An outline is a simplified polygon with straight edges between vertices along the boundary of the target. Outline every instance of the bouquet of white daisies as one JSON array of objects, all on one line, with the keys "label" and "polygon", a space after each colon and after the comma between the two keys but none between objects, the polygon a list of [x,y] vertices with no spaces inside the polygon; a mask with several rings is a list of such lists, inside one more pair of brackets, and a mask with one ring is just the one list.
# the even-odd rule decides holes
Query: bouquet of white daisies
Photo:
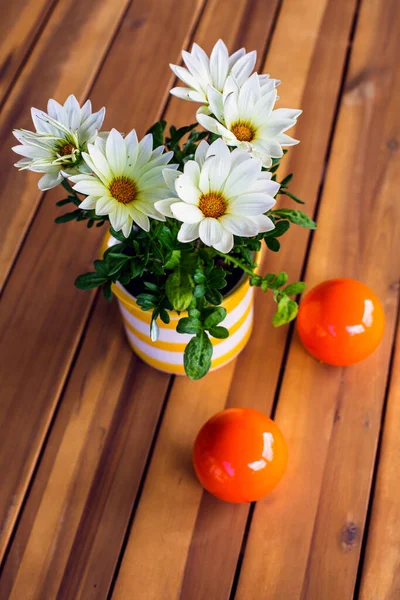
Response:
[{"label": "bouquet of white daisies", "polygon": [[93,113],[89,99],[82,107],[72,94],[63,105],[51,99],[45,112],[32,108],[32,118],[36,131],[18,130],[13,133],[20,144],[12,149],[22,157],[16,164],[18,169],[40,172],[39,189],[47,190],[61,184],[68,196],[56,204],[60,206],[72,205],[73,210],[59,217],[56,222],[85,221],[88,227],[109,225],[113,242],[100,259],[94,262],[94,271],[79,276],[75,284],[82,290],[101,286],[107,299],[112,299],[112,286],[118,282],[133,295],[141,309],[153,313],[149,334],[154,341],[157,337],[157,321],[170,322],[170,311],[184,312],[176,331],[193,335],[185,350],[185,370],[189,377],[198,379],[206,374],[211,364],[212,348],[210,337],[227,338],[228,330],[220,325],[227,313],[221,305],[224,297],[246,275],[252,285],[271,292],[278,306],[272,322],[277,326],[291,321],[297,315],[297,303],[291,298],[304,290],[303,282],[287,284],[287,273],[256,274],[255,256],[263,245],[275,253],[280,247],[279,238],[294,224],[313,229],[316,224],[300,210],[276,207],[276,195],[285,194],[295,201],[302,202],[288,191],[291,174],[278,183],[277,171],[286,147],[299,143],[286,133],[296,122],[301,110],[276,108],[278,80],[253,72],[257,54],[240,49],[230,56],[224,43],[220,39],[209,56],[195,43],[190,53],[183,50],[184,66],[171,65],[172,70],[185,86],[172,88],[171,93],[181,99],[200,104],[196,114],[196,123],[178,129],[171,125],[167,133],[165,121],[157,122],[140,141],[134,129],[125,134],[116,131],[102,132],[105,108]]}]

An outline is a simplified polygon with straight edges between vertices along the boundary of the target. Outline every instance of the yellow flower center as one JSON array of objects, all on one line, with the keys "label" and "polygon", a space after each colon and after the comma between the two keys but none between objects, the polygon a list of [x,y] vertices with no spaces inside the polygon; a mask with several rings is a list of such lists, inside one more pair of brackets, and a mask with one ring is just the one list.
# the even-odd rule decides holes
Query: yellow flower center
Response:
[{"label": "yellow flower center", "polygon": [[226,201],[220,193],[211,192],[202,195],[199,202],[199,208],[203,213],[205,217],[218,218],[224,215],[226,211]]},{"label": "yellow flower center", "polygon": [[63,156],[67,156],[72,155],[74,150],[76,150],[76,146],[72,144],[67,142],[61,148],[59,152],[60,155]]},{"label": "yellow flower center", "polygon": [[137,188],[135,182],[127,177],[121,176],[114,179],[111,184],[109,190],[113,198],[124,205],[128,204],[134,200],[137,194]]},{"label": "yellow flower center", "polygon": [[253,128],[249,125],[245,123],[241,122],[236,122],[238,123],[233,124],[231,128],[232,132],[239,141],[244,142],[250,142],[254,139],[255,133]]}]

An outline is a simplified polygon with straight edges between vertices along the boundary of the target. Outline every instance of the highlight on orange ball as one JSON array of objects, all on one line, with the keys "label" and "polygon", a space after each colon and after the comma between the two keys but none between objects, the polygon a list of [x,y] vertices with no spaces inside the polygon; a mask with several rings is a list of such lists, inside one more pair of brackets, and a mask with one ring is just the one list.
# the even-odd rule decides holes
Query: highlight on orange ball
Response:
[{"label": "highlight on orange ball", "polygon": [[286,469],[288,453],[286,443],[280,430],[274,421],[259,411],[246,408],[232,408],[220,412],[207,421],[200,431],[194,444],[193,459],[194,467],[199,481],[206,490],[221,500],[234,503],[243,503],[259,500],[269,493],[278,485]]},{"label": "highlight on orange ball", "polygon": [[337,366],[347,366],[360,362],[372,354],[381,342],[384,333],[385,323],[385,317],[382,305],[376,294],[365,284],[356,280],[344,278],[339,278],[326,281],[311,289],[300,304],[297,322],[297,327],[300,338],[306,349],[316,358],[322,362]]}]

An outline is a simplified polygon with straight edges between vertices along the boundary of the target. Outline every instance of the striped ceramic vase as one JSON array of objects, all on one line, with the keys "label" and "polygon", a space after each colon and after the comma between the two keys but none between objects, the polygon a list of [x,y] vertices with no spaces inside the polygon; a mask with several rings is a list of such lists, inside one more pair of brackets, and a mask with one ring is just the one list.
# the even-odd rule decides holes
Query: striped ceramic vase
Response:
[{"label": "striped ceramic vase", "polygon": [[[170,324],[164,324],[159,318],[157,322],[159,326],[159,339],[155,342],[150,341],[150,329],[151,313],[140,309],[134,297],[120,284],[116,282],[111,289],[118,300],[129,344],[137,355],[146,363],[159,370],[172,374],[184,374],[183,357],[184,350],[192,336],[188,334],[180,334],[176,332],[177,323],[180,318],[188,316],[186,311],[180,313],[170,312]],[[224,366],[238,355],[245,346],[251,334],[253,322],[253,289],[249,284],[248,278],[244,278],[224,299],[222,305],[227,311],[227,316],[221,324],[229,330],[229,337],[225,339],[210,338],[214,347],[211,371]]]}]

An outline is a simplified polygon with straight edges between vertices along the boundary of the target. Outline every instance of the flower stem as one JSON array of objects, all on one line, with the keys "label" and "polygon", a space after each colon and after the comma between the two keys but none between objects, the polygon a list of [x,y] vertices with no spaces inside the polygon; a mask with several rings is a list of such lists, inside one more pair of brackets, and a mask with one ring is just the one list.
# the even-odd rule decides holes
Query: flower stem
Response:
[{"label": "flower stem", "polygon": [[238,259],[229,255],[223,253],[216,250],[216,253],[220,256],[227,262],[232,264],[241,269],[249,275],[251,276],[254,275],[254,271],[249,267],[247,266]]}]

